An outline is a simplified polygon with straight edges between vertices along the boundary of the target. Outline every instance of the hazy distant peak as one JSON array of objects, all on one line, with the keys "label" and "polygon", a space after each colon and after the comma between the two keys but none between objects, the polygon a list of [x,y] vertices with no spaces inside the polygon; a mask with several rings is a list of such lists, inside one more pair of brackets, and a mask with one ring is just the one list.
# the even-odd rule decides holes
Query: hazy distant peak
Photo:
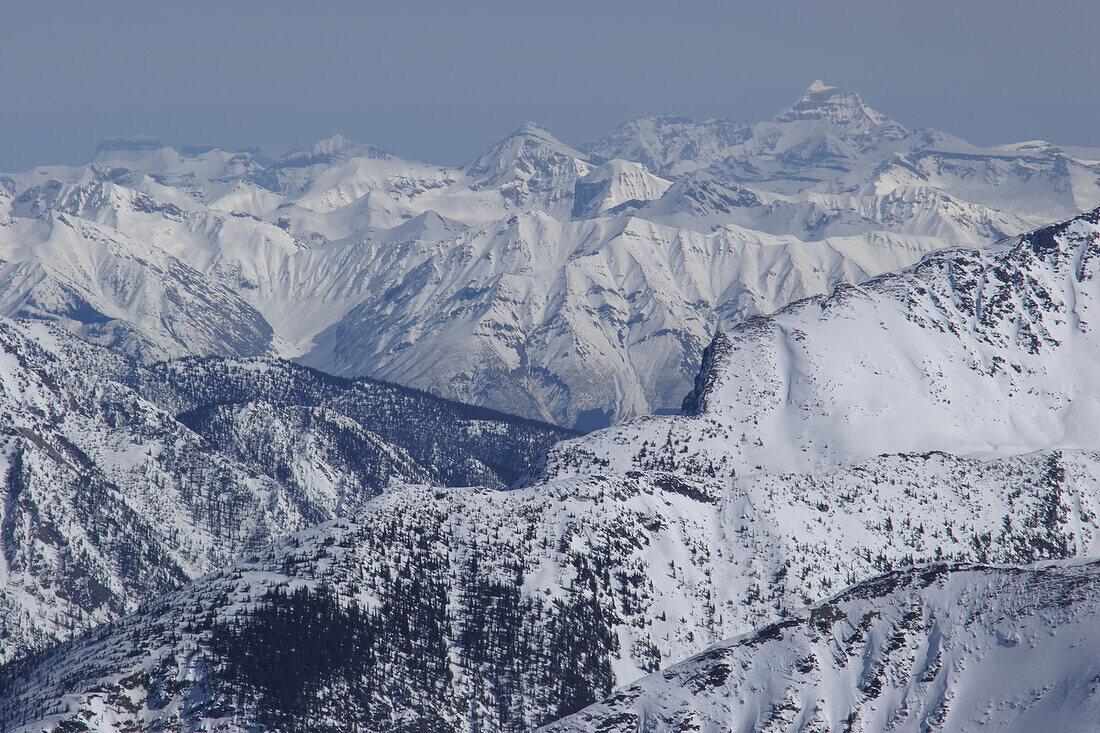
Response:
[{"label": "hazy distant peak", "polygon": [[544,165],[538,161],[560,160],[585,161],[588,156],[558,140],[544,126],[528,121],[507,137],[494,144],[484,153],[466,166],[466,172],[476,178],[491,179],[497,186],[517,175],[526,178],[537,175]]},{"label": "hazy distant peak", "polygon": [[346,152],[358,149],[361,145],[337,133],[316,143],[309,151],[320,154],[330,154],[340,152]]},{"label": "hazy distant peak", "polygon": [[499,143],[494,148],[508,145],[517,142],[541,145],[567,156],[583,159],[587,156],[556,138],[545,126],[533,121],[527,121],[517,130]]},{"label": "hazy distant peak", "polygon": [[859,94],[829,85],[820,80],[815,80],[806,90],[796,104],[774,117],[777,122],[792,122],[810,120],[818,120],[838,126],[847,127],[863,127],[868,128],[885,124],[895,124],[884,115],[868,105]]},{"label": "hazy distant peak", "polygon": [[274,167],[301,167],[319,164],[330,164],[336,161],[359,157],[380,158],[388,158],[388,153],[382,148],[378,146],[359,143],[351,140],[339,134],[335,134],[327,138],[321,140],[309,148],[303,148],[292,151],[275,162]]}]

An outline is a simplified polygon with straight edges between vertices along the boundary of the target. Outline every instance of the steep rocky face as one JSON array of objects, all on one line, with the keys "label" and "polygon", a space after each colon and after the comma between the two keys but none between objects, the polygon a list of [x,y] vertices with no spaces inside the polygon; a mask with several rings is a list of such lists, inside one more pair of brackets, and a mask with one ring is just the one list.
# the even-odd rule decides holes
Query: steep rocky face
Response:
[{"label": "steep rocky face", "polygon": [[913,264],[931,250],[981,245],[1100,204],[1100,155],[1036,142],[982,149],[933,130],[908,131],[852,93],[815,83],[791,109],[756,125],[671,118],[636,120],[578,151],[536,125],[526,125],[461,169],[413,162],[338,136],[272,161],[254,153],[195,148],[177,151],[149,141],[104,145],[87,167],[44,167],[5,178],[0,197],[0,315],[54,319],[82,337],[151,361],[193,355],[291,357],[330,373],[386,379],[469,402],[585,429],[678,407],[712,334],[805,297]]},{"label": "steep rocky face", "polygon": [[[804,678],[773,677],[776,686],[753,689],[766,721],[846,719],[853,712],[868,723],[918,714],[896,702],[905,689],[937,716],[981,714],[986,697],[967,698],[983,669],[1005,663],[987,642],[1008,627],[1034,634],[1036,617],[1066,629],[1071,643],[1089,643],[1080,635],[1092,606],[1061,603],[1076,582],[1026,571],[981,577],[907,570],[857,588],[824,605],[832,621],[807,626],[802,608],[853,583],[926,562],[1028,563],[1095,556],[1100,529],[1100,451],[1093,425],[1096,338],[1087,318],[1096,294],[1098,212],[985,249],[937,252],[915,267],[741,324],[712,342],[684,415],[644,418],[555,445],[536,474],[512,490],[394,485],[357,512],[261,550],[254,557],[165,597],[111,630],[90,634],[3,670],[9,724],[52,725],[68,719],[107,728],[128,721],[162,725],[290,728],[524,730],[577,711],[640,676],[771,623],[758,637],[815,650]],[[666,695],[648,703],[648,683],[569,725],[637,725],[636,701],[671,721],[710,720],[728,695],[763,678],[733,674],[701,688],[673,669]],[[967,655],[966,673],[942,662],[926,685],[911,679],[910,652],[934,638]],[[974,646],[964,634],[970,609],[1001,609],[1020,626],[990,624]],[[847,709],[814,702],[835,681],[864,695],[841,694]],[[1007,699],[1050,682],[1038,667]],[[1035,586],[1006,587],[1019,577],[1052,578],[1050,593]],[[862,633],[841,656],[828,656],[862,624]],[[1066,705],[1066,720],[1078,720],[1092,708]],[[942,637],[926,625],[943,618]],[[980,599],[966,588],[995,590]]]},{"label": "steep rocky face", "polygon": [[119,355],[76,340],[63,331],[2,320],[0,324],[3,436],[0,445],[0,631],[4,661],[42,644],[118,618],[142,602],[312,524],[357,511],[394,481],[503,487],[518,478],[546,447],[569,432],[376,382],[334,379],[284,362],[195,360],[146,368]]}]

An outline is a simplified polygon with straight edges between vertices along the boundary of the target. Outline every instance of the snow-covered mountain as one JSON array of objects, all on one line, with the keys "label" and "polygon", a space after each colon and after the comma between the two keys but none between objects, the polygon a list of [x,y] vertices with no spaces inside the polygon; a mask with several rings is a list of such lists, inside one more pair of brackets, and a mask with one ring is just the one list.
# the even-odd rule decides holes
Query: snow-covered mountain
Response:
[{"label": "snow-covered mountain", "polygon": [[1100,567],[1095,561],[1085,564],[1060,564],[1024,569],[1013,568],[926,566],[891,573],[854,587],[792,618],[723,644],[620,690],[603,702],[547,727],[547,732],[727,731],[731,733],[802,730],[905,731],[1093,731],[1100,725]]},{"label": "snow-covered mountain", "polygon": [[516,480],[549,444],[571,433],[549,426],[457,404],[400,387],[367,380],[341,380],[280,361],[183,360],[146,368],[120,355],[78,341],[61,329],[0,320],[0,557],[0,662],[134,610],[140,603],[300,529],[334,517],[353,514],[394,480],[503,487]]},{"label": "snow-covered mountain", "polygon": [[723,160],[751,136],[751,126],[745,123],[719,119],[697,122],[687,117],[673,116],[655,116],[629,121],[602,138],[582,145],[581,149],[589,154],[605,160],[620,159],[638,162],[660,175],[675,177]]},{"label": "snow-covered mountain", "polygon": [[[743,322],[709,347],[683,415],[642,418],[553,446],[536,475],[510,491],[394,484],[355,513],[258,550],[255,556],[163,597],[115,625],[0,669],[3,725],[19,730],[78,723],[95,730],[134,726],[365,730],[525,730],[581,710],[622,684],[768,624],[781,624],[727,645],[731,659],[763,643],[832,654],[834,640],[852,637],[845,618],[870,619],[851,649],[795,679],[763,667],[751,700],[778,704],[777,715],[814,714],[816,695],[838,688],[837,707],[819,709],[827,720],[855,709],[870,725],[901,709],[902,692],[911,692],[914,708],[967,717],[987,709],[973,679],[1004,659],[988,640],[1036,639],[1038,660],[1053,658],[1061,649],[1038,620],[1082,644],[1094,644],[1092,592],[1093,566],[1054,571],[910,570],[854,589],[808,613],[800,610],[854,582],[926,562],[1029,563],[1100,555],[1100,444],[1095,430],[1100,346],[1090,315],[1100,297],[1100,208],[1088,215],[986,248],[937,251],[908,269]],[[697,691],[691,669],[713,668],[705,657],[671,671],[667,686],[649,682],[572,723],[608,727],[636,722],[635,699],[675,721],[718,714],[740,692],[741,670]],[[912,658],[930,638],[958,657],[958,670],[943,660],[927,686],[906,676]],[[993,704],[1022,706],[1026,690],[1071,679],[1077,662],[1060,669],[1039,666]],[[1027,703],[1066,700],[1052,720],[1085,721],[1096,703],[1053,694]],[[806,623],[825,608],[829,624]]]},{"label": "snow-covered mountain", "polygon": [[758,125],[655,117],[629,123],[599,141],[574,149],[529,123],[460,169],[415,162],[337,136],[273,161],[255,153],[191,147],[177,151],[149,140],[103,144],[87,166],[46,166],[0,178],[0,314],[54,319],[82,337],[149,360],[188,355],[281,356],[343,376],[370,375],[469,402],[585,428],[677,406],[713,333],[843,282],[857,282],[914,263],[928,252],[948,246],[984,244],[1100,204],[1100,151],[1065,149],[1038,142],[981,149],[936,131],[907,129],[869,107],[859,96],[816,82],[793,107]]},{"label": "snow-covered mountain", "polygon": [[[687,447],[692,461],[744,477],[764,471],[775,472],[826,470],[888,453],[911,451],[1000,456],[1035,450],[1097,448],[1094,426],[1100,415],[1100,351],[1092,315],[1098,308],[1097,269],[1100,253],[1100,213],[1099,209],[1066,222],[980,249],[943,250],[929,255],[914,267],[857,285],[840,285],[831,295],[798,301],[767,318],[751,319],[730,333],[716,338],[706,359],[709,374],[689,400],[713,426],[711,439]],[[668,421],[640,420],[588,439],[585,448],[621,471],[635,466],[635,460],[621,445],[659,444],[698,433],[696,423],[682,418]]]}]

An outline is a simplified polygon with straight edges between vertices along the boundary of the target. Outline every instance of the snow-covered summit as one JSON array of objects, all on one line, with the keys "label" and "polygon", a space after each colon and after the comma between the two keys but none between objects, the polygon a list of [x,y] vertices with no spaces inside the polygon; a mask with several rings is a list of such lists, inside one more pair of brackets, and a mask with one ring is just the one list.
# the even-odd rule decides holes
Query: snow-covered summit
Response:
[{"label": "snow-covered summit", "polygon": [[559,141],[543,127],[533,122],[527,122],[511,135],[495,144],[487,151],[464,167],[464,171],[474,182],[475,189],[498,189],[504,198],[515,206],[526,207],[535,204],[556,212],[562,199],[571,199],[574,182],[588,173],[591,167],[586,161],[587,156]]},{"label": "snow-covered summit", "polygon": [[876,130],[881,130],[885,136],[892,134],[900,138],[906,134],[905,129],[865,103],[861,96],[856,93],[830,86],[817,79],[807,89],[801,98],[791,107],[777,115],[774,119],[778,122],[821,121],[837,127],[842,127],[851,132],[866,134]]},{"label": "snow-covered summit", "polygon": [[330,164],[356,157],[384,157],[388,154],[380,147],[362,144],[352,141],[340,134],[336,134],[321,140],[309,147],[293,151],[279,158],[273,162],[272,167],[279,168],[291,168]]},{"label": "snow-covered summit", "polygon": [[617,212],[638,207],[646,202],[659,199],[672,184],[668,181],[652,174],[642,164],[617,159],[613,159],[591,170],[574,184],[573,218],[594,218],[606,212]]}]

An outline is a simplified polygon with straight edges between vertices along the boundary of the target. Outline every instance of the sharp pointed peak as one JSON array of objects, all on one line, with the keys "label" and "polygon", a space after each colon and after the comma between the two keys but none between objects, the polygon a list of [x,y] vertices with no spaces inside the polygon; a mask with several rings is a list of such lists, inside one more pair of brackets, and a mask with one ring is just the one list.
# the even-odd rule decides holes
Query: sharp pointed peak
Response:
[{"label": "sharp pointed peak", "polygon": [[488,151],[470,164],[468,168],[472,169],[484,167],[489,160],[513,156],[523,149],[532,144],[543,148],[547,148],[559,154],[584,160],[587,156],[559,140],[545,127],[535,122],[528,121],[512,133],[491,146]]},{"label": "sharp pointed peak", "polygon": [[550,134],[547,127],[535,121],[529,120],[521,125],[514,134]]},{"label": "sharp pointed peak", "polygon": [[860,104],[864,104],[863,99],[857,92],[829,84],[820,79],[816,79],[805,89],[799,100],[799,104],[809,101],[821,101],[833,99],[840,100],[848,100]]},{"label": "sharp pointed peak", "polygon": [[886,116],[869,106],[858,93],[828,84],[818,78],[809,85],[796,103],[773,118],[777,122],[786,122],[817,120],[841,127],[856,127],[865,131],[879,125],[888,124],[899,127]]},{"label": "sharp pointed peak", "polygon": [[537,122],[531,121],[527,121],[511,134],[499,143],[505,144],[513,140],[524,140],[533,139],[564,151],[572,151],[572,148],[561,141],[553,135],[547,127]]}]

